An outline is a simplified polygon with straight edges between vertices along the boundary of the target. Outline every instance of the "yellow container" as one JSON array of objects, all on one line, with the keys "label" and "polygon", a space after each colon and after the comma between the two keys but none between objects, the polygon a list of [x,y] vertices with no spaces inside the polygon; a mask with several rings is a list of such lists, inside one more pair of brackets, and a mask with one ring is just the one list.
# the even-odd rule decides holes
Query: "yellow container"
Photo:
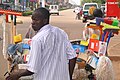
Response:
[{"label": "yellow container", "polygon": [[22,36],[23,35],[19,34],[15,36],[14,37],[14,43],[22,42]]},{"label": "yellow container", "polygon": [[88,44],[88,41],[82,40],[80,41],[80,45],[87,46],[88,46],[89,42]]},{"label": "yellow container", "polygon": [[98,39],[100,37],[96,34],[92,34],[91,39]]}]

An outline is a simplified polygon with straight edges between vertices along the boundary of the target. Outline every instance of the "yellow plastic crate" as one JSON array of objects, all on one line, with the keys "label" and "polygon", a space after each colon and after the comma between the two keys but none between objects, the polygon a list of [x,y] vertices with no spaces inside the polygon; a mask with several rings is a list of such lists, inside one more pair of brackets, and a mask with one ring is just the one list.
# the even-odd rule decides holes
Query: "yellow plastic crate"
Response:
[{"label": "yellow plastic crate", "polygon": [[96,34],[92,34],[91,39],[99,39],[99,36]]},{"label": "yellow plastic crate", "polygon": [[23,35],[19,34],[15,36],[14,37],[14,43],[22,42],[22,36]]}]

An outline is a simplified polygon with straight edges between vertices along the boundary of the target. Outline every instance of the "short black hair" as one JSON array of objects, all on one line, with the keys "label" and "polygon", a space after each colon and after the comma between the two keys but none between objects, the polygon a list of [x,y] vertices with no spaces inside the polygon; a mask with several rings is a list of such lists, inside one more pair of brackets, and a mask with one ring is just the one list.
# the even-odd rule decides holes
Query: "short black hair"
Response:
[{"label": "short black hair", "polygon": [[96,17],[101,17],[102,19],[103,15],[103,11],[102,13],[101,9],[95,9],[93,12],[93,16]]},{"label": "short black hair", "polygon": [[[34,12],[35,12],[39,13],[42,18],[44,19],[48,19],[49,20],[50,15],[49,10],[43,7],[39,7],[41,8],[37,8]],[[38,15],[38,17],[39,17],[39,16]]]}]

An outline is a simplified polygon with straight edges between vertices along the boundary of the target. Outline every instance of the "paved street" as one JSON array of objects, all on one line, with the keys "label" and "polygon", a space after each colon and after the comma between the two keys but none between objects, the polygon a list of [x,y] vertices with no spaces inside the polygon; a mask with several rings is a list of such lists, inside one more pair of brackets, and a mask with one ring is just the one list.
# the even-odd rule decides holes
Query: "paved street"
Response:
[{"label": "paved street", "polygon": [[[75,20],[75,14],[74,14],[72,9],[68,10],[65,10],[60,12],[60,16],[55,15],[51,15],[51,22],[49,22],[53,25],[61,28],[67,32],[70,40],[77,39],[81,39],[82,37],[82,31],[85,24],[84,24],[79,20]],[[118,47],[118,43],[120,44],[120,34],[118,35],[114,35],[116,36],[112,38],[109,45],[109,55],[114,56],[112,55],[116,56],[120,56],[119,51],[120,53],[120,45]],[[28,28],[31,23],[31,17],[29,16],[27,17],[18,17],[19,20],[20,18],[23,22],[23,24],[17,24],[17,32],[18,34],[22,34],[23,37],[23,39]],[[1,51],[0,54],[1,54],[0,57],[0,80],[4,80],[3,73],[4,75],[4,73],[7,69],[7,63],[5,59],[3,59],[2,50],[2,42],[0,42],[0,47],[1,45],[0,50]],[[117,62],[112,63],[114,64],[114,68],[116,72],[117,75],[119,75],[120,75],[120,71],[116,71],[120,69],[120,61],[119,63],[117,59]],[[0,35],[2,35],[2,28],[0,25]],[[120,80],[120,78],[117,76],[116,75],[116,80]]]}]

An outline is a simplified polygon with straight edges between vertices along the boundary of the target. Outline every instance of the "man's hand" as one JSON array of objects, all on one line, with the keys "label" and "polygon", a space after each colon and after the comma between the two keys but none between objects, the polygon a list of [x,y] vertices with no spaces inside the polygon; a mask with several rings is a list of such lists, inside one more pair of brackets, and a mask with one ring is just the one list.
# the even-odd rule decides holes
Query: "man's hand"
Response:
[{"label": "man's hand", "polygon": [[19,73],[13,72],[8,76],[7,75],[6,80],[18,80],[20,78],[18,74]]},{"label": "man's hand", "polygon": [[20,77],[25,76],[29,76],[35,73],[29,71],[26,69],[19,69],[15,71],[13,71],[8,77],[7,75],[6,80],[18,80]]}]

